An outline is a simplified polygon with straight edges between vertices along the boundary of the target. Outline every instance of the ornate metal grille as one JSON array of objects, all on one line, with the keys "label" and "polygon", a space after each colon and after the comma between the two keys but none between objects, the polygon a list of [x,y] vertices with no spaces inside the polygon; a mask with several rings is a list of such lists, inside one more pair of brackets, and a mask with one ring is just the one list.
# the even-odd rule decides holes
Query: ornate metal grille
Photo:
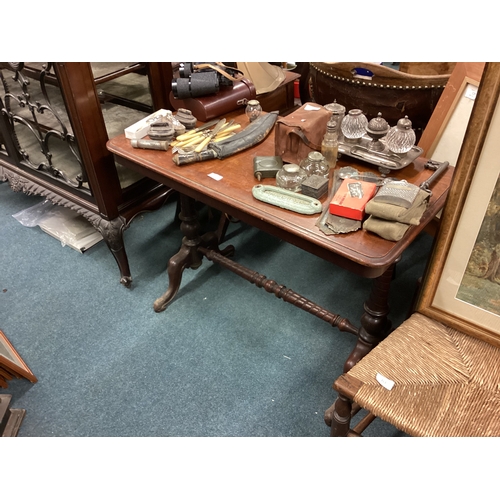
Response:
[{"label": "ornate metal grille", "polygon": [[[0,154],[7,150],[6,143],[10,139],[19,156],[19,162],[23,165],[48,174],[74,187],[88,189],[84,184],[87,180],[76,140],[71,128],[63,97],[57,85],[57,79],[51,63],[42,64],[28,70],[24,63],[7,63],[0,66],[0,109],[1,119],[7,122],[3,130],[8,130],[9,139],[0,135]],[[25,73],[30,73],[36,76],[30,79]]]}]

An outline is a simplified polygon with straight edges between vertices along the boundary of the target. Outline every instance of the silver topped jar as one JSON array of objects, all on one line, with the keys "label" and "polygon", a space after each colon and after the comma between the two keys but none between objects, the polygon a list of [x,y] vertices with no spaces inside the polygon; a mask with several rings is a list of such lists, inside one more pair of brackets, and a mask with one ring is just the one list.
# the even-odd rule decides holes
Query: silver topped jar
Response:
[{"label": "silver topped jar", "polygon": [[341,123],[345,115],[346,109],[343,105],[339,104],[334,99],[334,102],[329,104],[324,105],[324,108],[332,113],[331,121],[332,119],[337,125],[337,131],[341,132],[340,131]]},{"label": "silver topped jar", "polygon": [[387,134],[386,139],[387,146],[393,153],[404,154],[411,150],[416,141],[416,136],[414,131],[412,128],[412,123],[406,115],[405,117],[399,120],[396,126],[392,127]]},{"label": "silver topped jar", "polygon": [[306,158],[300,162],[300,167],[305,170],[307,176],[316,175],[322,176],[328,178],[330,168],[329,164],[321,153],[317,151],[313,151],[308,154],[307,158]]},{"label": "silver topped jar", "polygon": [[356,141],[365,135],[368,121],[362,110],[358,109],[351,109],[348,113],[343,119],[341,125],[341,130],[344,136],[347,140]]},{"label": "silver topped jar", "polygon": [[254,121],[255,119],[259,117],[262,111],[262,108],[258,100],[249,100],[246,105],[245,112],[250,122]]}]

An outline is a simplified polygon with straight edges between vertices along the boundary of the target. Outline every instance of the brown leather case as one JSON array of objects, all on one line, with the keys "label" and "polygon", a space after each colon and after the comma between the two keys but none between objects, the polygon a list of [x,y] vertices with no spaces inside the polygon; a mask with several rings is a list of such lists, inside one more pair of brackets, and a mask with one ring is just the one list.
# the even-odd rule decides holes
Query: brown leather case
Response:
[{"label": "brown leather case", "polygon": [[331,113],[319,104],[310,102],[305,104],[287,116],[281,117],[277,120],[275,132],[275,156],[281,156],[284,162],[298,164],[307,157],[311,151],[321,151],[321,143],[326,130],[327,123],[331,116]]},{"label": "brown leather case", "polygon": [[245,107],[244,99],[249,100],[256,98],[256,90],[252,82],[246,78],[234,83],[233,87],[221,87],[218,93],[214,95],[184,99],[175,99],[170,91],[170,101],[174,109],[184,108],[190,110],[199,121],[205,122],[217,117],[231,112],[240,107]]}]

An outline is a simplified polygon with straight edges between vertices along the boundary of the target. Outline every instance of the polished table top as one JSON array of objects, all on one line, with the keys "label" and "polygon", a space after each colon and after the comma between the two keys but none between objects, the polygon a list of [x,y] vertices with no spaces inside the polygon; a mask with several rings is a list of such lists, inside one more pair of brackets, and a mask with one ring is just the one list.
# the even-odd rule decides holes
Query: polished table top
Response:
[{"label": "polished table top", "polygon": [[[326,235],[315,225],[321,214],[303,215],[256,200],[252,194],[252,187],[258,184],[275,185],[275,179],[264,179],[260,182],[253,176],[253,157],[258,156],[275,156],[275,139],[273,130],[265,140],[253,147],[222,160],[217,159],[180,166],[173,164],[171,151],[135,149],[123,134],[110,140],[106,146],[115,155],[118,162],[176,190],[233,216],[240,220],[274,235],[318,256],[363,276],[373,278],[380,276],[392,264],[398,259],[404,250],[436,215],[443,206],[451,180],[453,171],[451,167],[431,186],[432,194],[428,208],[419,225],[411,227],[400,242],[387,241],[375,234],[362,230],[347,234]],[[424,167],[426,159],[420,158],[401,170],[391,172],[390,176],[404,179],[418,186],[434,172]],[[375,166],[344,156],[338,162],[338,167],[350,165],[361,171],[378,171]],[[249,123],[244,113],[238,112],[226,117],[242,124],[242,129]],[[320,201],[326,206],[329,200],[326,194]]]}]

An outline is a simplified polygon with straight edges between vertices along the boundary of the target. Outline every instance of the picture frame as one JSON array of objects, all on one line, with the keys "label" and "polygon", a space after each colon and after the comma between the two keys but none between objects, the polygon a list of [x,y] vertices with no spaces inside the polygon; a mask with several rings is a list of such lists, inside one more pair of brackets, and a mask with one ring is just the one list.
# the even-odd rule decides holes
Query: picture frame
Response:
[{"label": "picture frame", "polygon": [[[451,327],[500,347],[500,300],[490,300],[489,278],[478,278],[479,292],[466,284],[475,255],[482,248],[480,238],[484,231],[486,221],[490,222],[492,212],[497,220],[500,215],[500,210],[490,211],[500,189],[500,112],[500,63],[486,63],[457,164],[432,254],[426,271],[416,310],[421,313]],[[463,293],[468,287],[480,296],[479,303]],[[500,293],[500,283],[494,283],[494,293]],[[500,243],[500,230],[496,233]]]},{"label": "picture frame", "polygon": [[457,62],[454,69],[426,126],[419,141],[418,146],[422,148],[424,156],[439,161],[448,161],[452,165],[456,165],[464,136],[474,103],[474,94],[477,90],[485,64],[484,62]]},{"label": "picture frame", "polygon": [[[34,383],[38,382],[37,378],[30,369],[17,352],[9,340],[0,329],[0,368],[2,369],[2,373],[6,372],[11,374],[14,377],[19,378],[23,377]],[[6,384],[6,379],[10,378],[5,375],[0,375]]]}]

